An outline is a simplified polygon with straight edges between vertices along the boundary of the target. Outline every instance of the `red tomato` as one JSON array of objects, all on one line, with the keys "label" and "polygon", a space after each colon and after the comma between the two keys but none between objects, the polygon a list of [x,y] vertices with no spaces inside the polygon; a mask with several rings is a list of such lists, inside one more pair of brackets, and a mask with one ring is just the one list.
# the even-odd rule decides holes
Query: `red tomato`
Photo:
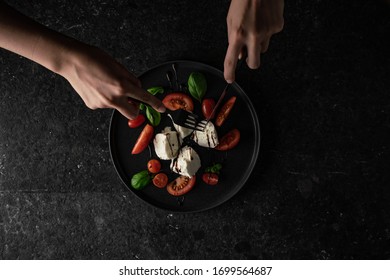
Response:
[{"label": "red tomato", "polygon": [[165,107],[172,111],[180,109],[182,109],[193,112],[194,107],[193,102],[191,98],[187,95],[183,93],[171,93],[164,97],[162,101]]},{"label": "red tomato", "polygon": [[[204,116],[206,119],[210,117],[210,116],[213,112],[214,106],[215,108],[215,103],[214,99],[210,98],[209,98],[202,100],[202,112]],[[215,116],[213,114],[210,119],[211,119]]]},{"label": "red tomato", "polygon": [[155,175],[153,179],[153,183],[156,187],[160,188],[164,188],[167,184],[168,182],[168,178],[166,174],[164,173],[159,173]]},{"label": "red tomato", "polygon": [[207,172],[209,173],[204,173],[202,176],[203,181],[207,184],[210,185],[216,185],[218,182],[219,178],[218,174],[214,173],[211,173]]},{"label": "red tomato", "polygon": [[171,195],[176,196],[180,196],[185,194],[191,190],[195,184],[196,178],[195,176],[190,177],[184,176],[180,176],[173,181],[168,184],[167,189],[167,190]]},{"label": "red tomato", "polygon": [[151,173],[157,173],[159,172],[161,168],[161,164],[159,160],[155,159],[151,159],[151,161],[150,159],[147,165],[148,171]]},{"label": "red tomato", "polygon": [[215,126],[220,126],[224,123],[231,111],[234,105],[236,100],[236,96],[232,96],[222,107],[219,112],[216,118],[215,124],[217,125]]},{"label": "red tomato", "polygon": [[146,124],[138,138],[133,148],[132,153],[133,154],[138,154],[140,153],[146,148],[153,137],[154,129],[152,125],[148,124]]},{"label": "red tomato", "polygon": [[214,148],[221,151],[224,151],[229,150],[233,148],[239,143],[240,139],[240,133],[238,129],[233,129],[226,134],[220,139],[219,144]]},{"label": "red tomato", "polygon": [[145,122],[145,116],[141,114],[139,114],[136,118],[132,120],[128,120],[128,126],[131,128],[136,128],[138,127]]}]

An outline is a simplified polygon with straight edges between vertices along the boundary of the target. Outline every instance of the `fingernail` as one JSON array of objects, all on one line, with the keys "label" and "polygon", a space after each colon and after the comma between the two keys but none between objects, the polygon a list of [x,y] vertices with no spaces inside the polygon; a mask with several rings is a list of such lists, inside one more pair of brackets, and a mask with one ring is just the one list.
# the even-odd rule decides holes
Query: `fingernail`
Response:
[{"label": "fingernail", "polygon": [[157,108],[157,111],[161,113],[163,113],[167,110],[166,109],[164,105],[161,105],[161,106]]},{"label": "fingernail", "polygon": [[234,82],[234,80],[228,79],[225,81],[230,84]]}]

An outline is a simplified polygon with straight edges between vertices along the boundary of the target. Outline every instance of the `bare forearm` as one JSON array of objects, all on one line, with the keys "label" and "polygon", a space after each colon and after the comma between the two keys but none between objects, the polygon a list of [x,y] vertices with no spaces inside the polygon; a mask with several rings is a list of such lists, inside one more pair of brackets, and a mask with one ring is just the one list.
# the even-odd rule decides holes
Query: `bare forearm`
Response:
[{"label": "bare forearm", "polygon": [[61,71],[64,66],[65,57],[70,46],[75,43],[75,41],[38,23],[17,11],[0,0],[0,47],[18,54],[38,63],[52,71],[58,73]]},{"label": "bare forearm", "polygon": [[161,101],[140,87],[140,81],[104,51],[56,32],[28,18],[4,3],[0,0],[0,47],[16,53],[36,62],[67,79],[89,108],[93,109],[100,108],[114,108],[130,119],[136,118],[139,110],[138,102],[129,102],[129,98],[148,104],[160,112],[164,112],[165,108]]}]

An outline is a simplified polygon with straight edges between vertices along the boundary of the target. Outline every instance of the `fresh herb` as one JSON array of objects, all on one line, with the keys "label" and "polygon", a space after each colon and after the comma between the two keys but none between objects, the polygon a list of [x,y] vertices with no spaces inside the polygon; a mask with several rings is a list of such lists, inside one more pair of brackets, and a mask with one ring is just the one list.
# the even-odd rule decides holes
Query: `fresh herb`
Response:
[{"label": "fresh herb", "polygon": [[156,86],[154,87],[148,88],[147,90],[150,94],[155,95],[159,93],[164,93],[164,88],[160,86]]},{"label": "fresh herb", "polygon": [[161,120],[161,114],[150,106],[146,105],[145,104],[146,116],[150,123],[154,126],[158,126]]},{"label": "fresh herb", "polygon": [[133,176],[131,179],[131,186],[136,189],[139,190],[150,184],[152,179],[151,176],[147,170],[143,170],[143,171],[137,173],[133,175]]},{"label": "fresh herb", "polygon": [[221,169],[222,169],[222,164],[218,163],[216,164],[215,164],[211,166],[206,168],[205,171],[206,172],[214,173],[219,174]]},{"label": "fresh herb", "polygon": [[198,72],[192,72],[189,77],[188,82],[188,88],[190,93],[193,97],[194,98],[200,102],[201,102],[206,92],[207,88],[207,82],[205,77],[202,73]]},{"label": "fresh herb", "polygon": [[[150,106],[145,104],[141,103],[139,107],[140,110],[145,110],[146,116],[151,125],[156,126],[158,126],[161,120],[161,114]],[[147,90],[150,94],[155,95],[159,93],[163,93],[164,92],[164,88],[160,86],[157,86],[149,88]]]}]

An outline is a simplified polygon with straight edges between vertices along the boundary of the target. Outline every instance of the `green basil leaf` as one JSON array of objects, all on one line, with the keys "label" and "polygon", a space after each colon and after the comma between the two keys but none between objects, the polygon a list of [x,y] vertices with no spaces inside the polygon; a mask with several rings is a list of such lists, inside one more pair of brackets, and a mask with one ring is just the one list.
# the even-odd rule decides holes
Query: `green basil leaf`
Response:
[{"label": "green basil leaf", "polygon": [[146,116],[150,123],[154,126],[158,126],[161,120],[161,114],[157,111],[151,107],[147,105],[145,105],[146,109]]},{"label": "green basil leaf", "polygon": [[152,87],[147,89],[147,90],[150,94],[155,95],[159,93],[164,93],[164,88],[160,86],[155,86],[157,87]]},{"label": "green basil leaf", "polygon": [[201,102],[207,90],[207,82],[205,77],[202,73],[198,72],[192,72],[189,77],[188,82],[188,88],[190,93],[193,97],[194,98],[200,102]]},{"label": "green basil leaf", "polygon": [[222,164],[218,163],[216,164],[215,164],[211,166],[206,168],[205,171],[206,172],[214,173],[219,174],[221,169],[222,169]]},{"label": "green basil leaf", "polygon": [[144,110],[145,109],[145,105],[142,103],[140,103],[139,108],[140,110]]},{"label": "green basil leaf", "polygon": [[151,177],[148,171],[147,170],[143,170],[143,171],[137,173],[132,176],[131,181],[131,186],[136,189],[139,190],[143,188],[150,183],[151,183]]}]

